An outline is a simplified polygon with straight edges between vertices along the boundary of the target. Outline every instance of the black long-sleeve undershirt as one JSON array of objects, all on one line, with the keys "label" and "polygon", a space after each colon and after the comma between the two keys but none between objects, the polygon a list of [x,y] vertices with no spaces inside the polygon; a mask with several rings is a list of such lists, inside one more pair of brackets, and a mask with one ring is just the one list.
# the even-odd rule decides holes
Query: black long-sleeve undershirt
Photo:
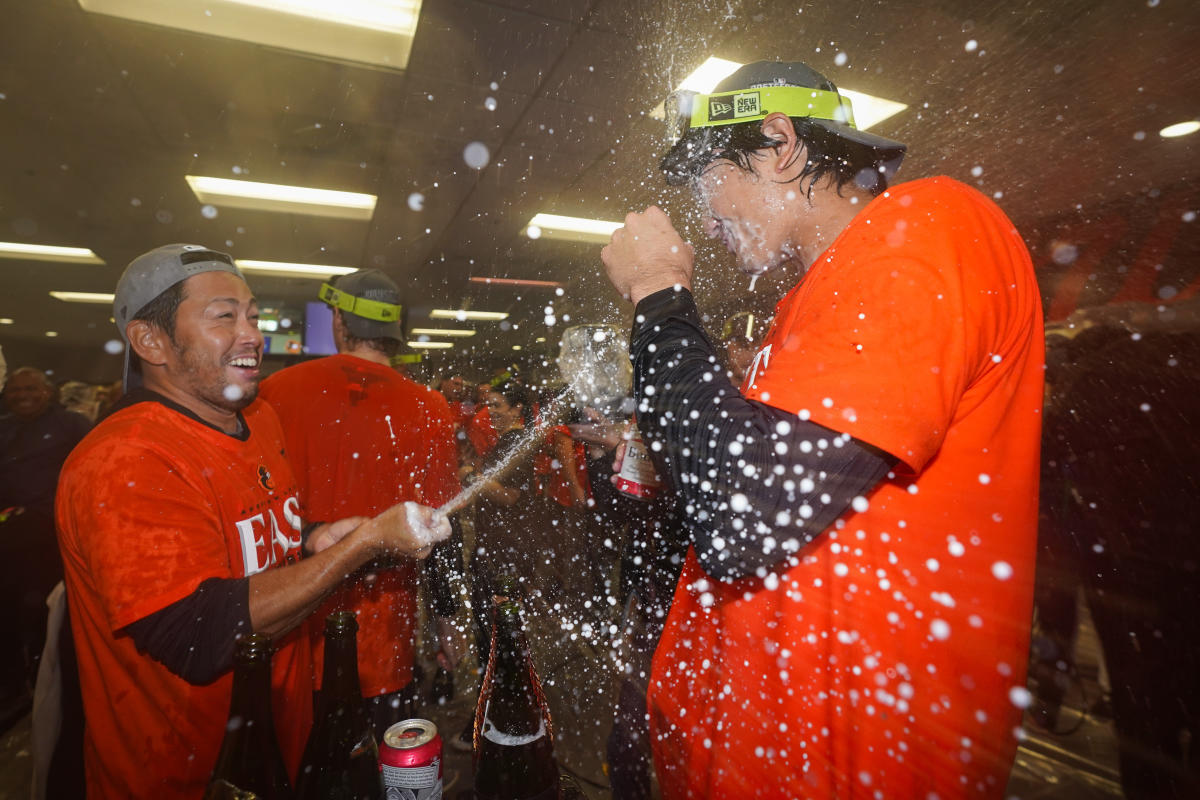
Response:
[{"label": "black long-sleeve undershirt", "polygon": [[137,647],[191,684],[202,685],[210,683],[232,668],[235,635],[251,632],[249,604],[249,577],[237,578],[211,578],[204,581],[189,595],[125,627]]},{"label": "black long-sleeve undershirt", "polygon": [[784,560],[792,558],[854,504],[863,502],[896,461],[892,456],[856,439],[742,395],[719,366],[716,350],[705,334],[690,290],[665,289],[643,299],[637,306],[631,342],[638,425],[654,459],[678,495],[684,512],[682,516],[701,565],[714,578],[734,579],[753,575],[764,576]]}]

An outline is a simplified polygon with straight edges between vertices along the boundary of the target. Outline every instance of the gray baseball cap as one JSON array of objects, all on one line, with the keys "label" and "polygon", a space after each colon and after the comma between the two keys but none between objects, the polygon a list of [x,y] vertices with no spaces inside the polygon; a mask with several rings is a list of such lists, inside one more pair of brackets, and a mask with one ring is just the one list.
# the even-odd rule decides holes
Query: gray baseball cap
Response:
[{"label": "gray baseball cap", "polygon": [[114,299],[113,316],[126,347],[123,381],[125,390],[141,385],[141,373],[131,369],[132,352],[129,343],[126,327],[145,307],[173,286],[194,275],[215,271],[226,272],[245,279],[229,255],[195,244],[169,244],[154,249],[134,259],[127,267],[118,281]]}]

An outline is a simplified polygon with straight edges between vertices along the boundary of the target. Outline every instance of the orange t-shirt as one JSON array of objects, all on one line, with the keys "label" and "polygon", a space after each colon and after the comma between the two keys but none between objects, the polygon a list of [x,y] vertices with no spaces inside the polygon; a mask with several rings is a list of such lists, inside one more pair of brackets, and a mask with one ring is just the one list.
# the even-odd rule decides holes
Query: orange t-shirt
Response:
[{"label": "orange t-shirt", "polygon": [[[387,366],[343,353],[286,368],[263,381],[259,396],[276,409],[282,422],[289,459],[297,476],[307,520],[332,521],[357,515],[374,516],[401,501],[415,501],[436,507],[450,500],[460,488],[456,475],[457,459],[451,414],[444,396],[403,376]],[[358,648],[361,688],[366,698],[398,691],[411,683],[419,564],[409,561],[398,566],[370,571],[373,581],[360,574],[332,595],[310,619],[316,682],[321,685],[324,617],[338,610],[352,610],[359,616]]]},{"label": "orange t-shirt", "polygon": [[[249,433],[243,442],[155,401],[145,401],[123,409],[100,423],[71,454],[62,471],[57,500],[57,522],[86,720],[84,752],[88,798],[197,798],[203,793],[224,737],[232,686],[232,671],[208,685],[191,685],[139,650],[123,628],[191,594],[204,579],[245,577],[301,558],[298,490],[284,455],[282,435],[274,412],[258,403],[243,412]],[[302,628],[278,640],[272,666],[276,731],[288,769],[295,775],[312,720],[310,657],[307,637]]]},{"label": "orange t-shirt", "polygon": [[723,583],[708,578],[690,553],[654,663],[649,697],[655,758],[665,798],[750,798],[1001,797],[1016,748],[1027,657],[1034,576],[1043,343],[1039,294],[1028,253],[1016,229],[995,205],[971,188],[945,177],[903,183],[870,202],[777,307],[775,321],[743,387],[745,395],[873,445],[900,459],[894,473],[801,552],[768,575]]}]

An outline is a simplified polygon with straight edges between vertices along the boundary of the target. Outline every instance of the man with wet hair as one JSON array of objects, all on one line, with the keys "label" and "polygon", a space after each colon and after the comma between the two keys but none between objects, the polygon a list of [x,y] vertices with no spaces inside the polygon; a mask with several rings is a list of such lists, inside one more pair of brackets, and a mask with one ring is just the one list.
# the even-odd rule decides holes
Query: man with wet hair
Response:
[{"label": "man with wet hair", "polygon": [[631,344],[639,426],[682,507],[691,547],[653,666],[648,703],[656,765],[665,798],[1002,797],[1021,718],[1034,575],[1043,342],[1039,294],[1026,246],[994,203],[961,183],[939,176],[887,188],[905,152],[904,144],[857,130],[849,103],[828,79],[803,64],[759,62],[739,68],[707,96],[668,99],[676,140],[661,165],[670,182],[692,187],[712,237],[721,239],[746,274],[793,268],[801,278],[783,300],[739,390],[726,379],[692,297],[694,253],[658,207],[630,214],[602,253],[609,279],[636,307]]},{"label": "man with wet hair", "polygon": [[399,504],[370,519],[356,517],[305,526],[298,485],[286,457],[279,419],[268,405],[256,401],[263,349],[256,300],[230,256],[200,246],[179,244],[162,246],[135,259],[119,278],[113,314],[126,344],[125,397],[71,454],[63,469],[55,508],[85,713],[84,756],[89,798],[194,798],[202,795],[225,732],[231,689],[234,640],[238,633],[260,632],[273,638],[272,701],[282,753],[294,778],[311,722],[312,677],[307,636],[297,628],[348,575],[375,558],[397,556],[422,557],[451,530],[425,507]]}]

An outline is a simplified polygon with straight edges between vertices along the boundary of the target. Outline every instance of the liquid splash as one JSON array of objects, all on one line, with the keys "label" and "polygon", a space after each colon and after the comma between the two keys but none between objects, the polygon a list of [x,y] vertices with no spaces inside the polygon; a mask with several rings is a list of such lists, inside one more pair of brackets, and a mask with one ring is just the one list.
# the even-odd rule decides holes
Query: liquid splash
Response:
[{"label": "liquid splash", "polygon": [[439,514],[447,516],[457,512],[471,503],[487,481],[496,479],[504,474],[517,460],[530,452],[543,440],[546,429],[554,424],[563,411],[567,401],[568,391],[563,390],[541,407],[539,418],[534,424],[528,427],[520,440],[493,465],[481,473],[480,479],[467,486],[453,498],[438,509]]}]

